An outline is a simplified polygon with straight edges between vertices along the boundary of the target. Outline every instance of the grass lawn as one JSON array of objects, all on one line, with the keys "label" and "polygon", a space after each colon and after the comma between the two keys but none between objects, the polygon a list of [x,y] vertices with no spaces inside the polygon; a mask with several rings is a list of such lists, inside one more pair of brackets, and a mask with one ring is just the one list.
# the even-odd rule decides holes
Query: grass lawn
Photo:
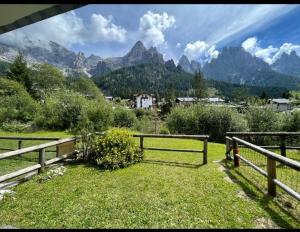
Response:
[{"label": "grass lawn", "polygon": [[[66,165],[66,174],[44,182],[38,181],[42,175],[36,176],[29,181],[14,188],[17,194],[10,196],[5,196],[0,205],[0,226],[9,225],[20,228],[244,228],[267,227],[300,228],[300,211],[296,203],[292,201],[292,208],[284,207],[280,201],[271,199],[264,194],[260,185],[265,186],[264,180],[256,179],[256,173],[243,166],[233,170],[231,163],[223,162],[225,146],[221,144],[209,143],[208,150],[208,165],[202,165],[202,154],[173,152],[145,151],[145,161],[126,168],[114,171],[101,171],[96,168],[82,164]],[[160,147],[202,149],[202,142],[192,140],[170,139],[151,139],[145,138],[145,147]]]}]

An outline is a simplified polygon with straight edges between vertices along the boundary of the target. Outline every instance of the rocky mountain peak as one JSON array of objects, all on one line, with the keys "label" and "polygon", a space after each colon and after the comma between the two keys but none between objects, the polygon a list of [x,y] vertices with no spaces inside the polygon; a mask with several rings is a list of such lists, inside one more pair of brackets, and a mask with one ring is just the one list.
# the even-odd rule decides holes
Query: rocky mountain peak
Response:
[{"label": "rocky mountain peak", "polygon": [[141,41],[137,41],[130,51],[124,56],[131,59],[134,59],[142,57],[144,53],[146,50],[146,49],[142,42]]},{"label": "rocky mountain peak", "polygon": [[292,52],[288,55],[287,53],[283,53],[271,66],[273,70],[286,74],[295,76],[300,77],[300,58],[295,51],[290,51]]},{"label": "rocky mountain peak", "polygon": [[180,59],[179,58],[178,66],[182,66],[180,67],[185,71],[189,73],[193,73],[193,72],[190,61],[189,60],[185,55],[182,55]]}]

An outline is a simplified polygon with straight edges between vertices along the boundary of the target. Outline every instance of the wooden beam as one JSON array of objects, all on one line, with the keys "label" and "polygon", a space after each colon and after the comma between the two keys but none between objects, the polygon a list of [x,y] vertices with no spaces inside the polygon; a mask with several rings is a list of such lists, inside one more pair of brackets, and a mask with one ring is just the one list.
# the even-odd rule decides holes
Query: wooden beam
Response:
[{"label": "wooden beam", "polygon": [[298,171],[300,171],[300,163],[296,161],[286,157],[284,157],[275,153],[260,147],[256,145],[250,143],[244,140],[240,139],[236,137],[233,137],[233,141],[236,141],[255,151],[256,151],[267,157],[272,158],[272,159],[284,164]]},{"label": "wooden beam", "polygon": [[43,148],[46,148],[54,146],[61,144],[62,144],[77,140],[74,138],[65,138],[67,139],[62,139],[60,140],[47,143],[34,146],[29,147],[14,151],[4,153],[0,154],[0,160],[3,159],[10,157],[11,157],[24,154],[27,153],[37,151]]},{"label": "wooden beam", "polygon": [[22,169],[19,170],[2,176],[0,176],[0,183],[8,180],[19,176],[33,171],[37,170],[42,167],[41,166],[40,164],[38,164]]},{"label": "wooden beam", "polygon": [[166,151],[181,152],[192,152],[199,153],[203,152],[203,150],[199,150],[183,149],[177,149],[163,148],[159,148],[150,147],[146,148],[142,148],[145,150],[153,150],[162,151]]}]

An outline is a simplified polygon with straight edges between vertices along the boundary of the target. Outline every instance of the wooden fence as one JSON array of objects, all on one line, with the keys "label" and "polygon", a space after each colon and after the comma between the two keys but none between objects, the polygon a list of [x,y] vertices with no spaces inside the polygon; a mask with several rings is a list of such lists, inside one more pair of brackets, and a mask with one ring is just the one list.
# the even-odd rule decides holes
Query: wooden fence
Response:
[{"label": "wooden fence", "polygon": [[0,148],[0,151],[12,151],[23,148],[22,147],[23,141],[56,141],[61,139],[62,138],[52,137],[28,137],[10,136],[0,136],[0,140],[15,140],[17,142],[16,147],[15,149],[9,148]]},{"label": "wooden fence", "polygon": [[[38,164],[15,171],[11,173],[0,176],[0,183],[4,182],[6,181],[37,170],[39,173],[44,171],[45,167],[49,165],[53,164],[66,158],[73,154],[75,150],[74,146],[77,139],[75,138],[70,138],[62,139],[56,138],[34,137],[31,138],[27,137],[6,137],[2,136],[1,139],[10,139],[19,141],[26,140],[58,140],[42,144],[11,151],[0,154],[0,160],[12,157],[19,156],[32,152],[39,152],[39,160]],[[45,158],[45,149],[56,146],[56,157],[46,161]]]},{"label": "wooden fence", "polygon": [[[203,164],[207,164],[208,144],[209,135],[181,135],[161,134],[133,134],[133,137],[137,137],[140,138],[140,147],[142,151],[145,150],[163,151],[180,152],[200,153],[204,154],[203,155]],[[144,147],[144,139],[147,138],[158,138],[185,139],[191,139],[203,141],[203,148],[202,150],[188,149],[180,149],[164,148],[148,147]],[[105,133],[101,132],[96,132],[96,135],[102,135]]]},{"label": "wooden fence", "polygon": [[[270,147],[270,146],[258,146],[239,138],[226,136],[226,159],[234,161],[234,167],[240,167],[240,160],[242,161],[258,172],[260,174],[267,178],[268,192],[269,196],[275,197],[277,192],[275,187],[277,186],[296,199],[300,202],[300,183],[297,182],[300,176],[300,162],[294,160],[289,158],[285,157],[285,153],[283,153],[283,146],[276,146],[277,148],[281,148],[281,155],[279,155],[266,149]],[[247,148],[254,153],[266,158],[266,171],[261,167],[253,162],[245,158],[246,151],[242,151],[242,148]],[[291,134],[284,132],[247,132],[247,134],[256,135],[270,135],[283,136],[285,137]],[[286,173],[286,179],[277,179],[277,173],[281,172],[294,172],[293,177],[289,177]],[[227,135],[245,135],[245,132],[231,132]],[[231,150],[233,151],[233,156],[229,155]],[[290,133],[296,135],[300,135],[300,133]],[[294,181],[294,184],[291,184],[291,181]],[[259,161],[263,162],[263,158]],[[276,165],[276,162],[280,164]]]},{"label": "wooden fence", "polygon": [[[286,157],[286,151],[289,150],[300,150],[300,146],[287,146],[286,143],[288,137],[300,136],[300,132],[227,132],[226,135],[227,135],[226,140],[226,144],[228,144],[228,138],[235,136],[237,137],[254,136],[268,136],[279,137],[280,139],[280,145],[274,146],[259,145],[260,147],[268,149],[280,149],[280,154],[285,157]],[[229,148],[230,147],[226,147],[226,152]]]}]

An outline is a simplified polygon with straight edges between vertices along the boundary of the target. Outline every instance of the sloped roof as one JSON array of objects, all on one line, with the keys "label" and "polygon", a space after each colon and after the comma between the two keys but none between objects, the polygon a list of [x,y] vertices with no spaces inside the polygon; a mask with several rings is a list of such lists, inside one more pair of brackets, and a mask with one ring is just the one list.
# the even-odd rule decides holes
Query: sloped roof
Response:
[{"label": "sloped roof", "polygon": [[176,98],[176,101],[178,99],[180,101],[186,102],[197,101],[197,98],[189,97],[182,97],[180,98]]},{"label": "sloped roof", "polygon": [[288,100],[290,99],[281,98],[279,99],[271,99],[272,102],[279,103],[283,103],[281,104],[286,103],[292,103]]},{"label": "sloped roof", "polygon": [[0,34],[1,34],[23,27],[40,21],[71,10],[84,6],[86,4],[1,4],[0,9]]}]

